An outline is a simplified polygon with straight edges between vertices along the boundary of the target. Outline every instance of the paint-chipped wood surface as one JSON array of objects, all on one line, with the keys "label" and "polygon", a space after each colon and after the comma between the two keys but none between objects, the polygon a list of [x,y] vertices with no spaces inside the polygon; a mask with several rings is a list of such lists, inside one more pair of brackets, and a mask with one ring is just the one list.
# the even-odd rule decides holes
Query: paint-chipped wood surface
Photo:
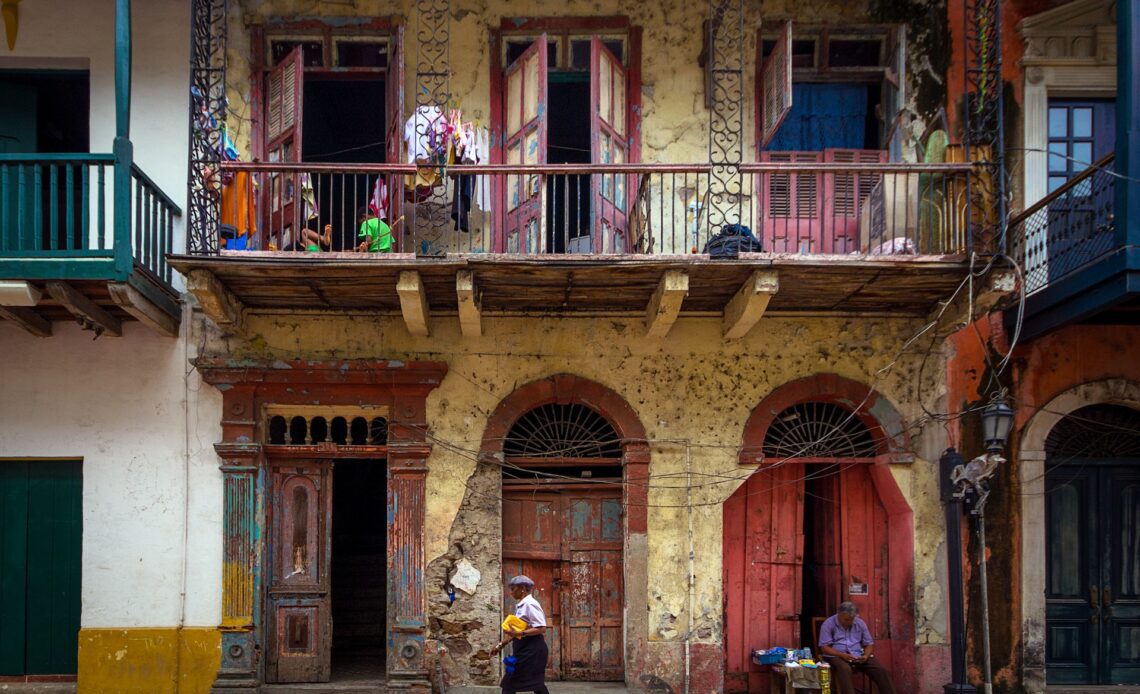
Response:
[{"label": "paint-chipped wood surface", "polygon": [[937,302],[950,296],[969,270],[960,257],[802,256],[748,254],[736,260],[710,260],[707,256],[457,255],[440,258],[418,258],[409,254],[393,254],[380,257],[349,253],[306,254],[279,252],[244,252],[211,257],[173,256],[170,263],[184,274],[196,269],[209,269],[226,289],[249,309],[295,309],[400,312],[397,284],[401,271],[418,270],[431,312],[457,313],[456,274],[469,270],[480,285],[483,313],[567,313],[642,314],[667,271],[683,271],[690,277],[689,292],[682,305],[681,314],[721,314],[744,282],[757,270],[776,270],[781,290],[770,299],[769,313],[898,313],[923,315]]}]

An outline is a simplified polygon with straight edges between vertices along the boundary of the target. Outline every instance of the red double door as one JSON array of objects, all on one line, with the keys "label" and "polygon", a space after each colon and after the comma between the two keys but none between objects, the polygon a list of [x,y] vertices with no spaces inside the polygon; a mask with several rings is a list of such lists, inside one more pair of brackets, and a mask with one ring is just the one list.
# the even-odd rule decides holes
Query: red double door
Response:
[{"label": "red double door", "polygon": [[826,465],[786,464],[758,470],[724,503],[724,617],[726,661],[725,690],[731,692],[767,691],[767,669],[751,664],[751,650],[778,646],[795,647],[810,643],[814,654],[817,650],[815,637],[822,619],[834,614],[840,602],[848,599],[859,605],[860,615],[877,641],[876,656],[889,669],[894,664],[892,637],[907,630],[905,620],[893,610],[890,580],[890,520],[871,473],[872,463],[838,462]]},{"label": "red double door", "polygon": [[[536,582],[534,595],[544,609],[548,624],[546,637],[550,653],[547,675],[549,679],[612,681],[624,679],[623,632],[622,503],[619,489],[570,489],[558,492],[503,488],[503,579],[524,573]],[[506,594],[504,601],[504,614],[513,613],[514,601]]]}]

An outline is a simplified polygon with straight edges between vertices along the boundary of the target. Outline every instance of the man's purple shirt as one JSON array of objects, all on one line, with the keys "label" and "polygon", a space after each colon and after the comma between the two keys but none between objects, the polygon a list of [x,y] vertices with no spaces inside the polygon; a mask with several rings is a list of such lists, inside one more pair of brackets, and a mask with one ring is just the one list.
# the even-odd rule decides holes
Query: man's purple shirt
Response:
[{"label": "man's purple shirt", "polygon": [[858,657],[862,655],[865,647],[873,644],[874,642],[864,621],[856,616],[853,623],[849,629],[845,629],[838,621],[838,615],[832,615],[821,625],[819,647],[827,646],[837,651],[850,654]]}]

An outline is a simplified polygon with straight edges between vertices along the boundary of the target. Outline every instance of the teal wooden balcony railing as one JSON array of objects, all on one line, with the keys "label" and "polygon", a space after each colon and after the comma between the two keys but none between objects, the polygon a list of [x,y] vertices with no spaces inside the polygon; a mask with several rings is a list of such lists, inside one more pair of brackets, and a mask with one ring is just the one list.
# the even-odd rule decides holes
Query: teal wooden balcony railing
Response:
[{"label": "teal wooden balcony railing", "polygon": [[164,256],[173,249],[174,219],[181,216],[181,209],[138,166],[130,166],[129,210],[115,210],[115,157],[111,154],[0,154],[0,277],[27,279],[102,279],[123,281],[140,269],[164,287],[169,287],[173,276]]}]

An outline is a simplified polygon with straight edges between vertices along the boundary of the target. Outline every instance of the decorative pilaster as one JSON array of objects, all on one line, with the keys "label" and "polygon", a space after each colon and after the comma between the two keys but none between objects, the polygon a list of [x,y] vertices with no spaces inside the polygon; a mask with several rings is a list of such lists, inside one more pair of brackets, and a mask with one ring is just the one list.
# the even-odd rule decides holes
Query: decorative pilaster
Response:
[{"label": "decorative pilaster", "polygon": [[388,504],[388,643],[388,663],[389,689],[431,690],[424,654],[426,631],[426,608],[423,580],[425,565],[424,545],[426,460],[431,447],[426,444],[410,442],[389,447]]},{"label": "decorative pilaster", "polygon": [[256,627],[260,614],[258,598],[260,590],[261,542],[264,511],[259,490],[261,485],[262,447],[257,443],[218,443],[214,446],[222,461],[224,495],[223,522],[223,579],[222,602],[222,661],[212,691],[254,687],[258,684],[257,642]]}]

